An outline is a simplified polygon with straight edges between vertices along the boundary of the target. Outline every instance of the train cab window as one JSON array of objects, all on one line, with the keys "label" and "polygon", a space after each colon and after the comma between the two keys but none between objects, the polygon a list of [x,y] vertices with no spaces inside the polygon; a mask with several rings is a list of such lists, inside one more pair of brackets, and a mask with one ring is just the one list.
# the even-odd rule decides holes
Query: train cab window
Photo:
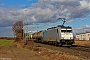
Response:
[{"label": "train cab window", "polygon": [[72,32],[72,30],[67,30],[67,32]]},{"label": "train cab window", "polygon": [[61,32],[66,32],[66,30],[61,30]]}]

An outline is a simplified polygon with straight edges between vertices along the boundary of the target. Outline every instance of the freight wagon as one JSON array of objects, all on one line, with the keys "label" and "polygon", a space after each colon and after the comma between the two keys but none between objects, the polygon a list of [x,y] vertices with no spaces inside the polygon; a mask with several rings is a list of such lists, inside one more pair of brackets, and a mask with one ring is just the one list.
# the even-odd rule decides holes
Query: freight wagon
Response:
[{"label": "freight wagon", "polygon": [[43,35],[44,30],[43,32],[43,30],[32,34],[32,39],[36,40],[34,41],[37,42],[42,42],[43,38],[44,33]]}]

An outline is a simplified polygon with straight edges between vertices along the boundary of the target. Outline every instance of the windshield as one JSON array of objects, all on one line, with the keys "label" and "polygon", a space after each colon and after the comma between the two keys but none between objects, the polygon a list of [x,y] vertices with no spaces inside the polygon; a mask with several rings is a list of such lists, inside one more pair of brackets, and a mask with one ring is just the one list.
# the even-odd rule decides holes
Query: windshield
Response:
[{"label": "windshield", "polygon": [[72,32],[72,30],[67,30],[67,32]]},{"label": "windshield", "polygon": [[61,30],[61,32],[66,32],[66,30]]},{"label": "windshield", "polygon": [[61,32],[72,32],[72,30],[61,30]]}]

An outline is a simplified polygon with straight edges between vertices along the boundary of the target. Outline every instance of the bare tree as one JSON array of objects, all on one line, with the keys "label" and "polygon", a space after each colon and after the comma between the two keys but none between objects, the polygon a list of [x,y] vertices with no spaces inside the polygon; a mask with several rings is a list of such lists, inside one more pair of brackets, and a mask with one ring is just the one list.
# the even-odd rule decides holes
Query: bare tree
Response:
[{"label": "bare tree", "polygon": [[16,37],[17,38],[22,39],[23,37],[23,26],[24,26],[22,21],[17,21],[14,25],[13,23],[12,29],[14,33],[14,34]]}]

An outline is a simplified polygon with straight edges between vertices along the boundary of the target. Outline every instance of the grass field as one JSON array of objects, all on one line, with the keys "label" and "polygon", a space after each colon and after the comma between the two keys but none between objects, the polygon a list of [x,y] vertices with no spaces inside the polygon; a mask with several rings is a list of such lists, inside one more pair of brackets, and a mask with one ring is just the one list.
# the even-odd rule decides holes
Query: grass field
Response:
[{"label": "grass field", "polygon": [[0,40],[0,46],[12,46],[14,41],[15,40]]}]

